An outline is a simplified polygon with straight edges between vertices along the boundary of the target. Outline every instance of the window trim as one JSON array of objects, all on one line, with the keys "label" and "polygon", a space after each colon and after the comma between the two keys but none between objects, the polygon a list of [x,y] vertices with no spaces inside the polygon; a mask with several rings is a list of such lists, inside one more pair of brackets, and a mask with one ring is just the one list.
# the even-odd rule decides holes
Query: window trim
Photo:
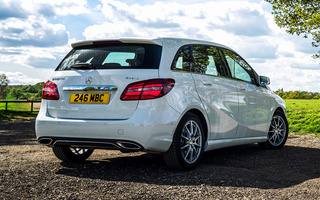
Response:
[{"label": "window trim", "polygon": [[[212,45],[202,44],[188,44],[181,46],[177,51],[171,65],[171,70],[175,72],[181,72],[197,74],[209,76],[218,77],[229,78],[226,64],[224,58],[221,53],[220,47]],[[192,67],[193,62],[193,58],[192,53],[194,45],[195,46],[199,46],[212,47],[216,48],[219,54],[219,58],[220,58],[222,62],[222,66],[220,68],[221,72],[217,70],[219,73],[218,75],[214,75],[202,73],[199,73],[192,70],[193,66]],[[176,61],[177,61],[180,50],[184,48],[188,48],[189,50],[188,56],[189,60],[188,65],[189,65],[189,69],[188,71],[176,69],[174,68]]]},{"label": "window trim", "polygon": [[[192,71],[193,67],[190,68],[191,72],[192,73],[196,74],[200,74],[209,76],[220,77],[227,77],[226,69],[225,69],[226,67],[222,57],[221,57],[219,48],[218,46],[203,44],[191,44],[191,49],[190,53],[194,52],[193,51],[193,49],[196,45],[197,46],[212,47],[217,49],[215,50],[217,50],[219,54],[219,58],[220,58],[222,62],[222,66],[221,66],[219,71],[217,67],[218,74],[219,73],[218,75],[214,75]],[[193,56],[192,54],[190,55],[188,56],[190,56],[192,61],[193,61]],[[195,62],[191,62],[193,63]]]},{"label": "window trim", "polygon": [[191,67],[190,63],[191,57],[190,53],[187,53],[189,60],[188,64],[189,68],[189,70],[182,70],[175,68],[175,65],[177,60],[179,56],[180,51],[184,48],[189,48],[189,51],[191,50],[190,47],[191,48],[189,44],[181,46],[181,47],[177,50],[171,65],[171,70],[175,72],[179,72],[190,73],[191,71]]},{"label": "window trim", "polygon": [[[255,71],[248,63],[245,59],[242,58],[239,54],[232,50],[227,48],[219,47],[220,49],[220,53],[225,64],[227,73],[228,73],[228,77],[234,80],[240,81],[245,83],[254,85],[259,86],[257,79],[258,74]],[[255,83],[249,83],[243,80],[239,79],[233,77],[229,67],[229,65],[227,61],[224,53],[223,50],[227,50],[233,53],[243,60],[250,68],[252,72],[253,73],[248,72],[248,70],[247,70],[240,65],[250,76],[251,78],[251,75]]]}]

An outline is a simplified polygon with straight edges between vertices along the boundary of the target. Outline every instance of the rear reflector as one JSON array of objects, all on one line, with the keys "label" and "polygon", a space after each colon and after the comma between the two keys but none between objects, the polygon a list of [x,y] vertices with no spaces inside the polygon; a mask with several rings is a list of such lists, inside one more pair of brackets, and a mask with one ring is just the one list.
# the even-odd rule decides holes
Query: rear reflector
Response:
[{"label": "rear reflector", "polygon": [[44,86],[42,93],[42,99],[53,100],[59,100],[59,96],[58,89],[57,85],[53,82],[49,81],[47,81]]},{"label": "rear reflector", "polygon": [[147,80],[133,83],[129,84],[123,92],[120,98],[120,99],[124,101],[131,100],[143,100],[160,98],[170,92],[173,87],[175,83],[174,79],[149,79],[151,80]]}]

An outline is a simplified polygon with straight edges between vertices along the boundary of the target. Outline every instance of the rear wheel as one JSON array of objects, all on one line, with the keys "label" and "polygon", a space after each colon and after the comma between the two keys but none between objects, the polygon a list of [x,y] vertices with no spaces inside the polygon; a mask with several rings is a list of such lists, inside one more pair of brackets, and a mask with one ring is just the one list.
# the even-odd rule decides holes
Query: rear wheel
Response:
[{"label": "rear wheel", "polygon": [[168,151],[163,154],[166,162],[169,167],[173,169],[188,170],[194,169],[199,163],[201,159],[204,149],[204,134],[202,124],[199,118],[195,114],[191,113],[187,113],[181,120],[177,128],[173,137],[173,141]]},{"label": "rear wheel", "polygon": [[53,149],[53,151],[57,158],[58,158],[63,161],[68,162],[81,162],[85,160],[93,153],[93,149],[75,148],[71,148],[67,146],[54,146]]},{"label": "rear wheel", "polygon": [[267,141],[263,143],[259,143],[260,146],[264,148],[271,149],[278,149],[282,148],[285,144],[288,136],[288,123],[286,118],[284,114],[280,111],[276,111],[271,121],[269,130],[268,135],[268,139]]}]

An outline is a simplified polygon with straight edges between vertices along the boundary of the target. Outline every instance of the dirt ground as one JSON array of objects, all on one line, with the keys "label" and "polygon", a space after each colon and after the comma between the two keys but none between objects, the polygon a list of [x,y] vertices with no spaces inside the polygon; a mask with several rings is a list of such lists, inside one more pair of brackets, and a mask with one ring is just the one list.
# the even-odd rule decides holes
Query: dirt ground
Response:
[{"label": "dirt ground", "polygon": [[78,164],[67,164],[56,159],[51,149],[36,143],[34,129],[34,120],[29,121],[0,122],[0,199],[146,199],[320,199],[320,138],[311,136],[290,136],[285,147],[280,150],[272,151],[259,149],[257,145],[248,145],[217,150],[205,153],[202,162],[196,170],[186,172],[169,170],[160,155],[141,153],[135,153],[123,154],[117,151],[96,150],[86,162]]}]

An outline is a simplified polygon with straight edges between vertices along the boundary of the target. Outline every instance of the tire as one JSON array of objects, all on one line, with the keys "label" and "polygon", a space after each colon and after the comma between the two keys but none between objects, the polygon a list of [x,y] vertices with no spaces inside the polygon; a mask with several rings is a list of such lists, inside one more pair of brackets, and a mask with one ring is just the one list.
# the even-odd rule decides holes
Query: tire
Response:
[{"label": "tire", "polygon": [[54,146],[53,149],[53,151],[56,157],[61,160],[65,162],[80,162],[84,161],[92,154],[94,150],[92,149],[75,148],[71,148],[67,146]]},{"label": "tire", "polygon": [[263,143],[259,143],[259,146],[263,148],[270,149],[278,149],[282,148],[285,144],[288,137],[288,124],[286,116],[280,111],[276,111],[271,121],[270,126],[268,133],[268,139],[267,141]]},{"label": "tire", "polygon": [[163,154],[165,161],[169,168],[173,169],[186,170],[191,170],[197,167],[202,157],[204,149],[204,135],[203,126],[199,118],[195,114],[191,113],[187,113],[181,120],[178,125],[173,137],[173,141],[168,151]]}]

